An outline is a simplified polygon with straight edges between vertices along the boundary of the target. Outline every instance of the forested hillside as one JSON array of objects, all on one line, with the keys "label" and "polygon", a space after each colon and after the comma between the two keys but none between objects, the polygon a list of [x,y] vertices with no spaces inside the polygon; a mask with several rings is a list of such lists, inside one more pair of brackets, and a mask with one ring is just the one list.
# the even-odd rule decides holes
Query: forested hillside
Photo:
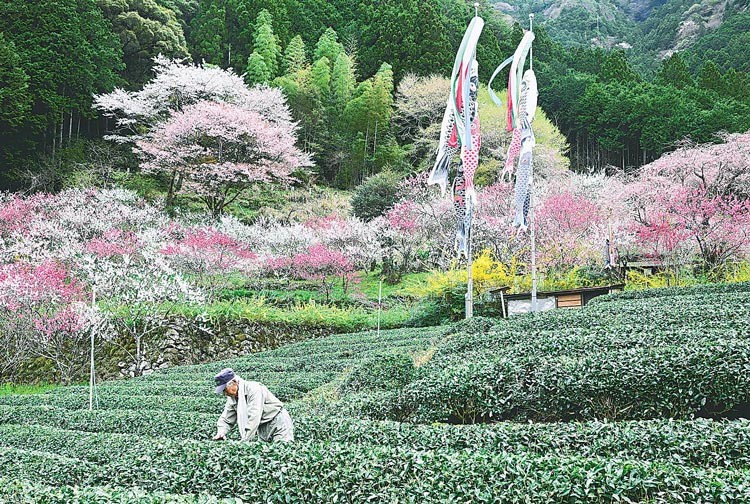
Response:
[{"label": "forested hillside", "polygon": [[[473,4],[459,0],[361,2],[284,0],[270,4],[254,0],[64,0],[38,8],[30,2],[11,0],[0,5],[0,173],[4,187],[54,191],[79,183],[74,175],[82,166],[108,164],[130,173],[139,166],[129,149],[99,140],[116,129],[114,122],[93,106],[94,96],[117,89],[140,90],[153,78],[156,56],[233,69],[250,86],[257,84],[280,87],[300,128],[299,147],[312,155],[315,165],[312,180],[344,188],[354,187],[366,177],[387,168],[402,174],[412,172],[431,155],[422,149],[422,157],[415,157],[411,140],[401,135],[393,107],[396,91],[406,75],[447,75],[465,26],[473,13]],[[504,11],[527,25],[526,13],[538,12],[535,48],[541,105],[570,142],[571,167],[582,170],[612,165],[628,171],[655,159],[686,137],[700,142],[713,141],[718,131],[739,132],[750,129],[750,83],[746,59],[749,15],[746,0],[704,3],[690,8],[685,1],[553,2],[540,0],[532,3],[482,1],[478,12],[487,20],[477,51],[480,79],[486,82],[494,67],[512,53],[523,32]],[[510,139],[501,135],[499,153]]]},{"label": "forested hillside", "polygon": [[[748,21],[747,16],[749,3],[745,0],[710,0],[698,2],[686,0],[537,0],[530,2],[510,0],[495,2],[496,10],[513,19],[526,22],[530,13],[534,13],[538,20],[555,40],[565,45],[593,46],[607,48],[633,48],[633,56],[643,68],[653,70],[655,62],[677,51],[693,48],[699,65],[706,60],[701,59],[701,41],[706,37],[715,38],[719,33],[727,46],[736,46],[739,40],[747,46]],[[730,49],[724,58],[732,61],[722,69],[744,65],[745,58],[740,53]]]}]

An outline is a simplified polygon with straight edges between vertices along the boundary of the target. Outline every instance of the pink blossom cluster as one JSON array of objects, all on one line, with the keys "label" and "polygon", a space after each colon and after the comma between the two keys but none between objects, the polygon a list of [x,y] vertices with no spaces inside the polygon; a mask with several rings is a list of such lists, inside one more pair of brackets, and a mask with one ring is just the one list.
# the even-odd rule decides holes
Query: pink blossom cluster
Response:
[{"label": "pink blossom cluster", "polygon": [[136,253],[140,246],[137,236],[132,231],[124,231],[118,228],[114,228],[107,231],[100,237],[94,238],[90,240],[86,247],[86,251],[93,254],[98,257],[108,257],[128,255],[132,255]]},{"label": "pink blossom cluster", "polygon": [[83,328],[86,323],[81,311],[81,306],[85,299],[85,291],[83,285],[72,277],[64,267],[56,263],[46,262],[36,266],[20,262],[0,266],[0,308],[4,313],[2,318],[14,318],[19,321],[29,322],[40,335],[48,339],[55,333],[73,333]]},{"label": "pink blossom cluster", "polygon": [[390,226],[397,231],[405,233],[411,233],[417,231],[418,223],[417,217],[418,213],[418,207],[416,202],[405,200],[397,203],[387,211],[385,216]]},{"label": "pink blossom cluster", "polygon": [[0,232],[6,235],[21,234],[27,232],[29,226],[45,199],[45,195],[37,195],[27,198],[23,198],[17,195],[13,195],[9,200],[4,202],[0,208]]},{"label": "pink blossom cluster", "polygon": [[298,254],[292,259],[291,264],[295,270],[302,278],[320,283],[321,288],[328,298],[331,291],[333,282],[331,276],[341,280],[344,293],[348,288],[349,284],[354,278],[355,272],[353,264],[345,255],[322,244],[312,245],[305,253]]},{"label": "pink blossom cluster", "polygon": [[[586,264],[602,266],[607,257],[607,242],[610,238],[615,249],[626,257],[651,256],[673,264],[686,264],[696,258],[709,267],[748,257],[750,250],[750,133],[726,136],[723,143],[715,145],[687,145],[642,168],[635,176],[561,173],[537,181],[534,194],[535,221],[538,260],[544,269],[565,269]],[[401,185],[403,197],[385,216],[383,235],[388,238],[390,251],[404,257],[429,257],[426,267],[446,268],[454,256],[452,246],[458,215],[452,206],[450,198],[427,186],[423,175],[407,179]],[[511,226],[513,206],[513,188],[511,184],[496,183],[479,190],[472,225],[474,251],[489,248],[500,261],[508,262],[514,258],[526,263],[531,260],[528,234],[518,234]]]},{"label": "pink blossom cluster", "polygon": [[257,255],[250,250],[248,245],[239,242],[235,239],[211,227],[187,228],[182,238],[167,243],[161,250],[162,254],[181,260],[195,272],[203,274],[211,274],[224,273],[241,268],[244,263],[251,262],[257,259]]},{"label": "pink blossom cluster", "polygon": [[539,229],[539,259],[541,264],[548,269],[563,270],[573,265],[590,265],[601,261],[606,248],[604,219],[596,204],[582,195],[577,195],[567,191],[550,193],[541,203],[536,213],[535,222]]},{"label": "pink blossom cluster", "polygon": [[703,265],[710,267],[718,266],[730,260],[746,257],[750,252],[750,155],[750,133],[725,136],[725,143],[713,145],[686,145],[642,168],[635,179],[628,184],[621,197],[632,207],[635,222],[631,227],[638,244],[646,253],[672,264],[689,261],[691,256],[700,258]]}]

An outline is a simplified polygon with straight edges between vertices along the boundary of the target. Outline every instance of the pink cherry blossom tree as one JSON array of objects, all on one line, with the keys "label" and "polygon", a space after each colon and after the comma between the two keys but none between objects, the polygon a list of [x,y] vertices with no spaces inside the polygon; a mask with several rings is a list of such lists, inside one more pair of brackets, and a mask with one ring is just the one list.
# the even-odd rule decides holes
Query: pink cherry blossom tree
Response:
[{"label": "pink cherry blossom tree", "polygon": [[292,172],[312,166],[311,157],[295,146],[295,127],[288,124],[276,124],[264,119],[261,114],[233,105],[214,102],[199,102],[176,113],[167,121],[161,124],[145,139],[137,142],[138,151],[145,161],[140,165],[145,172],[167,174],[172,180],[183,179],[182,189],[196,192],[215,218],[219,217],[224,208],[255,183],[288,183],[294,180]]},{"label": "pink cherry blossom tree", "polygon": [[139,91],[128,91],[117,87],[113,92],[94,96],[94,106],[107,117],[114,119],[114,133],[106,138],[121,143],[136,141],[163,121],[168,120],[174,112],[182,111],[186,107],[202,101],[212,101],[232,104],[259,114],[272,123],[290,126],[293,121],[282,90],[265,86],[247,87],[242,77],[229,70],[203,64],[195,65],[159,56],[154,59],[154,78]]}]

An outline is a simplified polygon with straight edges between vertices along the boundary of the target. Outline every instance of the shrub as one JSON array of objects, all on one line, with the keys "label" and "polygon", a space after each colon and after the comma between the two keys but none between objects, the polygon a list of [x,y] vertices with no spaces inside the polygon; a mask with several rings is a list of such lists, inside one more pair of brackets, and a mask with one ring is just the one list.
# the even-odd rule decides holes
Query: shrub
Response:
[{"label": "shrub", "polygon": [[342,393],[366,390],[388,390],[399,389],[408,383],[414,378],[415,370],[412,358],[404,354],[382,354],[369,358],[357,366],[339,388]]},{"label": "shrub", "polygon": [[[33,477],[52,485],[140,487],[147,491],[178,493],[206,493],[219,497],[233,497],[252,502],[299,502],[383,500],[391,502],[418,495],[420,502],[458,501],[492,502],[501,494],[505,502],[613,500],[648,501],[694,501],[697,495],[707,501],[743,501],[750,498],[750,477],[743,469],[698,468],[664,461],[656,462],[554,455],[515,454],[477,450],[453,450],[441,448],[428,451],[411,450],[407,447],[300,441],[291,444],[221,443],[158,438],[145,445],[134,435],[93,434],[43,427],[1,426],[3,448],[0,452],[0,477]],[[254,474],[252,478],[235,478],[237,472]]]},{"label": "shrub", "polygon": [[398,201],[400,192],[399,186],[400,176],[387,170],[367,178],[363,183],[356,188],[351,202],[354,215],[364,220],[368,221],[382,215]]}]

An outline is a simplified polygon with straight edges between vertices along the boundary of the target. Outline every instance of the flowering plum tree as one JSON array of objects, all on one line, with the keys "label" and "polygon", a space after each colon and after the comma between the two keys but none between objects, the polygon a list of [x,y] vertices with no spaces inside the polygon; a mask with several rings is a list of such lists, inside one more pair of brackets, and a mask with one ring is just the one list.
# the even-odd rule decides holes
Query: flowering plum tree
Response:
[{"label": "flowering plum tree", "polygon": [[242,271],[246,272],[258,256],[249,250],[248,246],[239,242],[235,239],[211,227],[185,229],[182,237],[168,244],[161,249],[161,253],[171,258],[174,265],[205,289],[210,299],[214,298],[219,291],[227,286],[232,272]]},{"label": "flowering plum tree", "polygon": [[85,311],[85,291],[82,284],[70,276],[69,272],[59,264],[48,262],[35,266],[23,261],[0,266],[0,367],[0,376],[12,378],[16,366],[29,356],[43,357],[54,363],[63,382],[68,384],[86,366],[88,321]]},{"label": "flowering plum tree", "polygon": [[540,264],[550,270],[563,270],[573,265],[601,262],[605,243],[604,227],[601,226],[603,219],[596,204],[583,196],[564,191],[550,193],[542,202],[535,217],[539,230],[538,245]]},{"label": "flowering plum tree", "polygon": [[169,323],[169,316],[180,302],[202,302],[205,298],[199,289],[191,285],[171,267],[165,256],[157,251],[155,243],[150,243],[131,232],[113,229],[87,243],[83,254],[77,259],[76,266],[82,276],[96,291],[110,323],[116,331],[125,336],[130,344],[121,346],[128,353],[136,375],[140,374],[144,360],[144,346],[149,343],[149,339]]},{"label": "flowering plum tree", "polygon": [[688,144],[642,168],[637,179],[629,185],[625,197],[634,210],[636,222],[635,232],[641,245],[662,256],[678,253],[685,256],[684,249],[697,249],[704,266],[709,269],[720,267],[729,260],[746,255],[750,250],[750,161],[750,133],[725,136],[725,143],[716,145],[696,145]]},{"label": "flowering plum tree", "polygon": [[295,146],[294,126],[287,124],[275,124],[265,119],[258,113],[233,105],[214,102],[199,102],[176,113],[167,121],[161,124],[143,140],[137,142],[138,151],[145,159],[141,166],[145,172],[171,174],[173,181],[176,174],[185,181],[182,188],[194,191],[199,195],[214,217],[220,216],[224,208],[254,183],[287,182],[294,180],[292,174],[295,170],[312,166],[310,157]]},{"label": "flowering plum tree", "polygon": [[292,264],[297,275],[305,279],[318,282],[328,302],[336,279],[340,279],[342,283],[342,290],[346,293],[355,273],[352,262],[342,253],[331,249],[321,244],[317,244],[310,247],[307,252],[295,256],[292,260]]},{"label": "flowering plum tree", "polygon": [[309,220],[303,223],[304,227],[313,231],[317,241],[331,249],[339,251],[351,261],[355,269],[368,271],[381,261],[382,253],[381,246],[378,240],[380,229],[377,222],[366,223],[357,218],[350,217],[345,219],[332,214],[326,217]]},{"label": "flowering plum tree", "polygon": [[406,273],[411,269],[415,269],[419,267],[416,263],[417,251],[426,244],[423,241],[424,237],[420,225],[423,207],[411,200],[401,200],[386,212],[385,216],[372,221],[381,224],[383,231],[381,235],[381,241],[385,250],[383,261],[383,272],[388,282],[395,283]]},{"label": "flowering plum tree", "polygon": [[476,217],[472,226],[472,232],[475,250],[489,249],[494,257],[506,264],[525,258],[529,251],[528,241],[522,236],[517,236],[512,225],[513,216],[511,212],[514,196],[513,184],[498,182],[478,190],[477,200]]}]

